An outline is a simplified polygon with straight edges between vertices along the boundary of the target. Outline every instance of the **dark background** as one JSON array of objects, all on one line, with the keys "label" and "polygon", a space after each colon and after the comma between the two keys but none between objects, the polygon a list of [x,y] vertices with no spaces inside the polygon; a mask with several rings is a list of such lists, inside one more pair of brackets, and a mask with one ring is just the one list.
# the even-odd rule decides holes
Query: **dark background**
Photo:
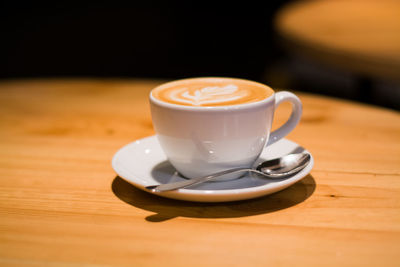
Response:
[{"label": "dark background", "polygon": [[260,79],[265,68],[277,55],[272,40],[272,15],[286,1],[272,1],[262,4],[231,3],[226,7],[204,2],[177,4],[166,1],[157,3],[120,5],[121,4],[92,4],[78,7],[64,4],[58,4],[51,7],[37,7],[34,3],[21,6],[17,3],[8,3],[1,11],[3,38],[2,62],[0,68],[0,77],[75,76],[95,76],[106,77],[113,76],[178,78],[192,76],[212,75],[235,76],[256,79]]},{"label": "dark background", "polygon": [[310,60],[296,57],[281,48],[280,40],[274,31],[273,22],[276,11],[290,1],[281,1],[245,2],[230,2],[224,5],[217,5],[215,1],[188,2],[148,2],[144,3],[132,1],[129,5],[116,2],[75,4],[60,2],[51,4],[41,5],[36,2],[3,2],[0,7],[1,42],[0,57],[0,79],[13,79],[37,77],[127,77],[176,79],[199,76],[223,76],[245,78],[263,82],[273,87],[317,93],[372,103],[391,108],[400,109],[398,99],[386,96],[400,91],[392,82],[375,82],[371,87],[379,87],[379,92],[386,91],[382,96],[375,96],[373,101],[363,99],[359,94],[359,81],[351,74],[324,66]]}]

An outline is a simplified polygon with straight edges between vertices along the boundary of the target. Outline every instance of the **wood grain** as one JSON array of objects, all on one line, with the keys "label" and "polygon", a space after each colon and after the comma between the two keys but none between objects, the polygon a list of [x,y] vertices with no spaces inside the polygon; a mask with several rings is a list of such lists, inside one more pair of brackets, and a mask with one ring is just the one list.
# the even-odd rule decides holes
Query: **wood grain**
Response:
[{"label": "wood grain", "polygon": [[[150,89],[164,81],[138,80],[55,79],[51,80],[2,81],[0,86],[0,266],[152,266],[161,264],[171,266],[202,266],[206,265],[233,266],[300,266],[400,266],[400,116],[398,112],[307,94],[299,94],[304,106],[304,114],[301,123],[288,138],[305,146],[315,156],[315,166],[310,175],[290,188],[272,195],[248,201],[214,204],[192,203],[159,198],[141,191],[116,176],[109,161],[120,147],[133,140],[154,134],[147,99]],[[275,125],[282,123],[289,114],[289,106],[283,104],[277,112]]]}]

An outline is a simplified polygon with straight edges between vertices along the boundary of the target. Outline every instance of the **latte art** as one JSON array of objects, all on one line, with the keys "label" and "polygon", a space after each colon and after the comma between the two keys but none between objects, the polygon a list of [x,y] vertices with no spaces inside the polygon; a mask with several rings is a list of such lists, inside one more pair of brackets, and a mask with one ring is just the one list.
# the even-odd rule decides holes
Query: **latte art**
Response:
[{"label": "latte art", "polygon": [[178,89],[170,92],[169,98],[174,101],[195,106],[207,105],[211,104],[215,104],[234,101],[246,96],[247,95],[245,91],[239,91],[237,85],[230,84],[222,87],[216,86],[205,87],[201,89],[194,91],[187,88]]},{"label": "latte art", "polygon": [[189,79],[180,80],[168,83],[156,88],[152,92],[152,96],[164,102],[181,105],[194,106],[218,106],[242,104],[260,101],[272,95],[273,94],[273,90],[267,86],[259,83],[240,79],[226,78],[195,78]]}]

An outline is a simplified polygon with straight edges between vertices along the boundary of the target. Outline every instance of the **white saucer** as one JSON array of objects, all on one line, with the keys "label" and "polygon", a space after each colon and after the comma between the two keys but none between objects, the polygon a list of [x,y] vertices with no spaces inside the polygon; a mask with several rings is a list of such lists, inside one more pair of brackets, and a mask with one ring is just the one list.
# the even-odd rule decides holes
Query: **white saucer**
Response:
[{"label": "white saucer", "polygon": [[[204,202],[217,202],[234,201],[254,198],[270,194],[284,189],[294,184],[306,176],[313,168],[314,160],[311,154],[311,160],[308,166],[298,173],[288,178],[275,180],[262,178],[255,175],[248,174],[238,179],[228,181],[210,182],[194,186],[189,188],[172,191],[158,193],[154,193],[144,188],[148,186],[173,182],[185,179],[178,175],[176,171],[168,161],[159,144],[156,136],[151,136],[128,144],[120,149],[114,156],[112,160],[112,167],[120,177],[138,188],[150,193],[169,198],[191,201]],[[289,153],[305,151],[305,149],[293,142],[283,138],[263,151],[260,158],[255,164],[256,165],[265,160],[282,156]]]}]

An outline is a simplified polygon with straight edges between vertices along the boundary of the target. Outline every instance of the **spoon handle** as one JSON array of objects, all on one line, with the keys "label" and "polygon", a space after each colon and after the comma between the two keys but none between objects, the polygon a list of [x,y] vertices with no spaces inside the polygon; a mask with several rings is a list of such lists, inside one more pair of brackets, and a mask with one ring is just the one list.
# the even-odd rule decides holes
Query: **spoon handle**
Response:
[{"label": "spoon handle", "polygon": [[223,175],[235,173],[239,172],[254,171],[253,169],[243,168],[235,168],[208,175],[203,177],[191,179],[186,180],[172,183],[158,185],[148,186],[145,188],[154,192],[160,192],[169,191],[181,188],[184,188],[193,185],[213,180],[215,178]]}]

